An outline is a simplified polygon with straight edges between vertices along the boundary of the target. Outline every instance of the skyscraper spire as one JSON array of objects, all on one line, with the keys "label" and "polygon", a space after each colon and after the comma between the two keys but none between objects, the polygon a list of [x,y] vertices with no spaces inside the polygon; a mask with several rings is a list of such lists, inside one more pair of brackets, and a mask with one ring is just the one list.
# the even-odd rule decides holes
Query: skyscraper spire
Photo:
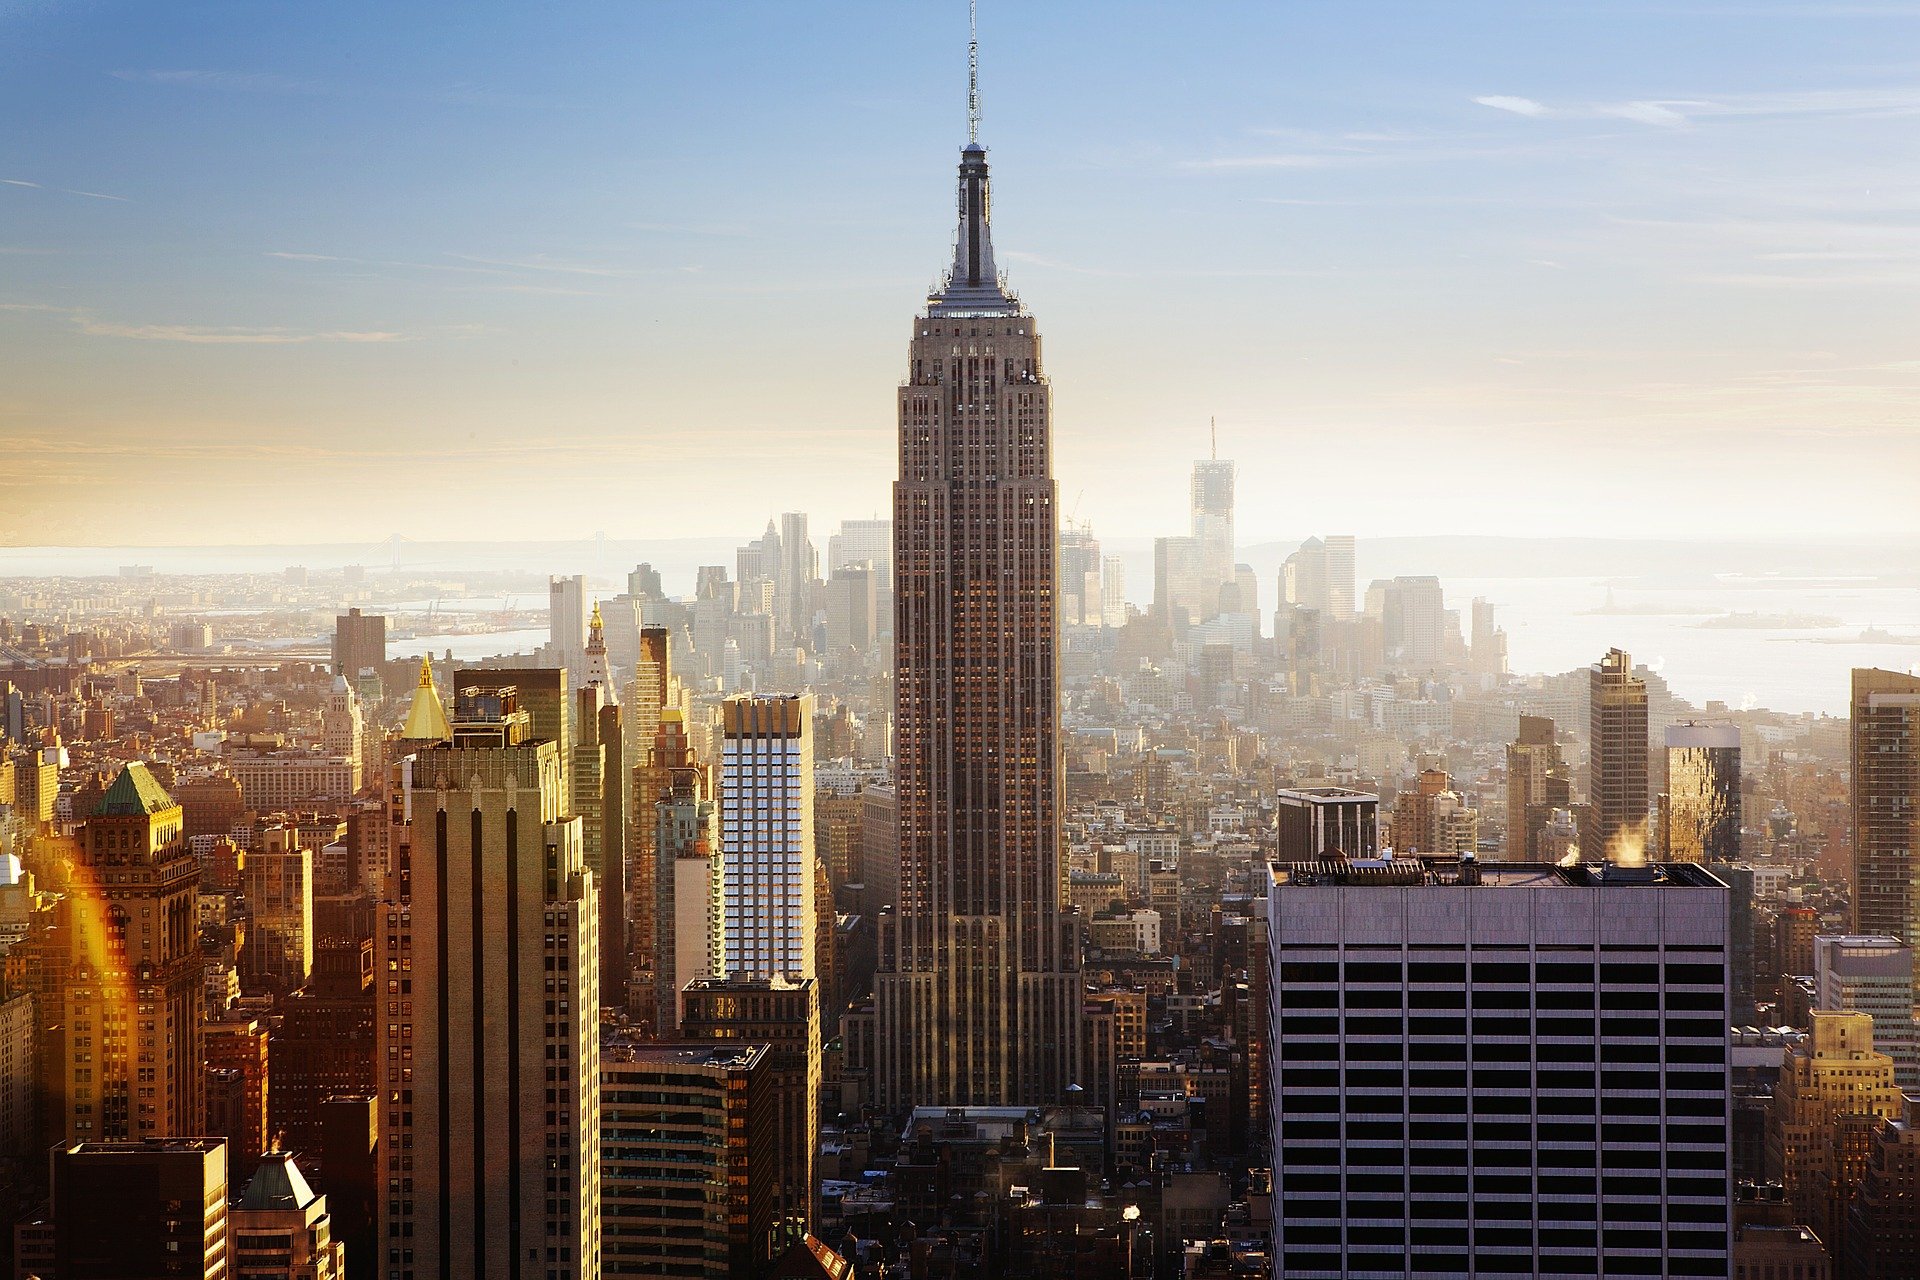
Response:
[{"label": "skyscraper spire", "polygon": [[978,84],[977,0],[970,0],[969,11],[970,25],[968,110],[969,146],[977,146],[980,120],[980,104]]},{"label": "skyscraper spire", "polygon": [[1004,316],[1020,314],[1019,300],[1004,288],[995,265],[991,242],[991,195],[986,150],[978,140],[980,113],[978,79],[977,1],[970,0],[969,82],[968,87],[968,141],[961,154],[958,193],[958,221],[953,264],[929,302],[929,316]]},{"label": "skyscraper spire", "polygon": [[401,734],[402,739],[420,742],[438,742],[450,739],[452,734],[442,703],[435,687],[429,658],[423,654],[419,678]]},{"label": "skyscraper spire", "polygon": [[586,660],[582,686],[599,685],[606,704],[613,705],[618,701],[614,682],[611,677],[604,637],[604,625],[599,603],[596,599],[592,607],[587,640],[584,651]]}]

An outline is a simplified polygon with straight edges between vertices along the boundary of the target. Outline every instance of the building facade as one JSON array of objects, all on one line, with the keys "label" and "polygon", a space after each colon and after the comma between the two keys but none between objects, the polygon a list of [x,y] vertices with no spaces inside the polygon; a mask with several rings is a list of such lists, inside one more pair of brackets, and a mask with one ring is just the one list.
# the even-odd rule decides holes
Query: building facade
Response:
[{"label": "building facade", "polygon": [[1667,775],[1664,847],[1668,860],[1701,863],[1731,863],[1740,859],[1742,811],[1740,734],[1736,725],[1672,725],[1665,732]]},{"label": "building facade", "polygon": [[1487,864],[1464,858],[1274,863],[1269,890],[1276,1275],[1725,1276],[1730,1240],[1727,889],[1695,866]]},{"label": "building facade", "polygon": [[1908,947],[1920,945],[1920,814],[1920,676],[1872,669],[1855,669],[1852,676],[1851,725],[1851,794],[1853,833],[1852,899],[1855,933],[1892,936]]},{"label": "building facade", "polygon": [[899,471],[894,493],[896,771],[900,881],[895,910],[882,916],[876,992],[877,1094],[884,1107],[1059,1102],[1077,1076],[1080,1044],[1077,917],[1062,912],[1056,598],[1057,491],[1051,468],[1050,396],[1034,319],[1003,287],[991,251],[987,151],[974,141],[961,152],[955,264],[914,325],[908,375],[899,390]]},{"label": "building facade", "polygon": [[450,726],[451,742],[423,745],[395,769],[407,786],[395,806],[409,818],[402,857],[406,892],[381,904],[375,967],[382,1034],[379,1064],[386,1182],[380,1205],[381,1275],[398,1280],[513,1274],[531,1262],[545,1278],[585,1278],[600,1274],[597,901],[577,818],[568,818],[559,744],[535,737],[511,685],[461,689]]},{"label": "building facade", "polygon": [[52,1203],[54,1215],[54,1274],[66,1280],[171,1280],[175,1277],[198,1276],[205,1280],[225,1280],[232,1272],[226,1143],[214,1138],[151,1138],[143,1141],[75,1142],[56,1147],[52,1154]]},{"label": "building facade", "polygon": [[1598,663],[1589,668],[1589,819],[1581,824],[1580,853],[1587,861],[1638,861],[1646,858],[1648,806],[1648,706],[1646,681],[1634,675],[1630,654],[1614,648]]},{"label": "building facade", "polygon": [[184,839],[182,812],[142,763],[125,766],[81,830],[73,890],[66,899],[68,951],[59,1017],[65,1028],[65,1133],[70,1141],[91,1143],[191,1136],[203,1131],[202,1018],[204,987],[198,936],[198,866]]},{"label": "building facade", "polygon": [[610,1276],[685,1276],[720,1280],[757,1273],[773,1258],[778,1239],[777,1162],[780,1147],[778,1099],[768,1045],[747,1043],[695,1044],[617,1039],[602,1047],[602,1208],[609,1224],[603,1249],[603,1274]]},{"label": "building facade", "polygon": [[745,977],[815,977],[815,895],[826,888],[816,884],[813,839],[812,698],[806,695],[781,697],[741,696],[723,703],[723,735],[719,774],[720,878],[721,882],[720,973]]}]

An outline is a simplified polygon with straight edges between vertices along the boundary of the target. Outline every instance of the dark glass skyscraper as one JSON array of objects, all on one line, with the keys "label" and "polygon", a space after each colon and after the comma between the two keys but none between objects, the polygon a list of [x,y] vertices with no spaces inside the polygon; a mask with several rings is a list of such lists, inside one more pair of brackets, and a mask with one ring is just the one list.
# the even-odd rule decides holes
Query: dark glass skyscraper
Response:
[{"label": "dark glass skyscraper", "polygon": [[883,918],[877,997],[877,1088],[886,1106],[1038,1103],[1063,1100],[1078,1068],[1078,926],[1060,898],[1056,584],[1057,489],[1051,473],[1050,402],[1035,324],[994,270],[986,149],[971,141],[960,156],[958,237],[952,271],[915,322],[908,375],[899,392],[899,477],[894,489],[896,713],[900,883],[896,910]]}]

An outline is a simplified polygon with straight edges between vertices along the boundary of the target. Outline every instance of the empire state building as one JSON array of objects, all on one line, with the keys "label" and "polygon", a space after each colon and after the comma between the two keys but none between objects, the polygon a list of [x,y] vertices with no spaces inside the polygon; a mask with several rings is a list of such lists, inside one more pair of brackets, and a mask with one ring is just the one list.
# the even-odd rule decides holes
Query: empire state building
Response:
[{"label": "empire state building", "polygon": [[1051,469],[1050,400],[1034,319],[1004,287],[993,264],[987,151],[974,140],[960,153],[957,244],[951,271],[914,322],[907,377],[899,389],[899,470],[894,492],[896,771],[900,865],[899,902],[881,920],[874,1063],[878,1099],[884,1107],[1031,1104],[1065,1101],[1080,1068],[1079,921],[1061,902],[1056,595],[1057,492]]}]

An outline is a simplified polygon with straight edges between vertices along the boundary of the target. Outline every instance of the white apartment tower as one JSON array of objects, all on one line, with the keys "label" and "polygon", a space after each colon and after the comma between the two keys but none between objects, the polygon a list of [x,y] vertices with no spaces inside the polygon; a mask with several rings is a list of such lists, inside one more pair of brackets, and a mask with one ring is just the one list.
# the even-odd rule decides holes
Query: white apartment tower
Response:
[{"label": "white apartment tower", "polygon": [[811,696],[737,696],[723,703],[723,734],[720,765],[721,888],[720,963],[726,977],[815,977],[815,881],[814,877],[812,703]]}]

